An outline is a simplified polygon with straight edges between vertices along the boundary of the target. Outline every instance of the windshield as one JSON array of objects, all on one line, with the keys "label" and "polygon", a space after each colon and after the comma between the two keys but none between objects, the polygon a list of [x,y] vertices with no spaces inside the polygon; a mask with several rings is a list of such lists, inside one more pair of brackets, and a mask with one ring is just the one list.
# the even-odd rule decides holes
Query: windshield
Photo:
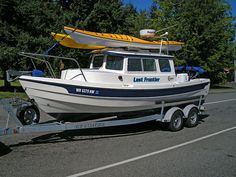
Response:
[{"label": "windshield", "polygon": [[93,60],[92,66],[94,67],[92,68],[98,68],[102,67],[103,63],[103,60],[104,56],[102,55],[98,55],[100,56],[95,56]]}]

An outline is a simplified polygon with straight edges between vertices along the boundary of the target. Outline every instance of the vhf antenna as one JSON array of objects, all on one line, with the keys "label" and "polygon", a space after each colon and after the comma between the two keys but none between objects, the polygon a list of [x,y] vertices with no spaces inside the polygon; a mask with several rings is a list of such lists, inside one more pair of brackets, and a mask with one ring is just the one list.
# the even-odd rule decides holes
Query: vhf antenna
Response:
[{"label": "vhf antenna", "polygon": [[165,30],[173,27],[177,26],[177,24],[170,26],[159,30],[155,32],[157,33]]}]

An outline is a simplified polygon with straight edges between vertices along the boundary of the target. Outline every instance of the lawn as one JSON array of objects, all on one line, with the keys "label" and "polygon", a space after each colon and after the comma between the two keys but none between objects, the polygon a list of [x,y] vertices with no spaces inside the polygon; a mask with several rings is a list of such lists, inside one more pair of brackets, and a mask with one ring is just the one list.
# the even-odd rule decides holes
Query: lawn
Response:
[{"label": "lawn", "polygon": [[[12,87],[20,87],[21,86],[19,81],[18,80],[10,83]],[[0,80],[0,87],[3,87],[4,83],[4,81],[2,80]]]},{"label": "lawn", "polygon": [[23,98],[27,98],[27,96],[24,91],[23,93],[22,91],[20,92],[17,90],[22,90],[19,81],[12,82],[11,85],[11,90],[15,90],[14,89],[16,90],[16,94],[14,96],[14,91],[7,91],[3,90],[4,81],[2,80],[0,80],[0,98],[9,98],[15,96]]},{"label": "lawn", "polygon": [[14,93],[12,92],[8,92],[6,91],[2,92],[4,91],[0,91],[0,99],[3,98],[10,98],[16,96],[16,97],[20,97],[26,99],[27,97],[28,96],[24,93],[20,92],[17,92],[14,96]]}]

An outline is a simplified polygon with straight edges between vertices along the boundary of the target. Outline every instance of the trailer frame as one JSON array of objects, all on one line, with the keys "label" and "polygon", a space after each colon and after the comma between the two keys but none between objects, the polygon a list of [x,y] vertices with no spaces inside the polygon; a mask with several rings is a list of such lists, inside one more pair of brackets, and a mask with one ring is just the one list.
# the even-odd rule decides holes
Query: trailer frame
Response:
[{"label": "trailer frame", "polygon": [[[5,128],[0,128],[0,136],[16,134],[34,133],[51,132],[59,132],[71,130],[78,130],[98,128],[104,128],[108,127],[121,126],[138,124],[147,122],[151,121],[162,122],[166,123],[171,122],[172,117],[175,111],[182,111],[184,119],[188,118],[188,112],[194,107],[198,109],[201,115],[205,108],[201,105],[202,99],[202,95],[199,99],[199,105],[197,106],[193,104],[189,104],[186,109],[182,109],[178,107],[172,107],[165,111],[165,101],[160,102],[162,105],[160,114],[155,114],[136,118],[132,118],[120,119],[116,117],[111,117],[99,119],[83,121],[79,122],[57,122],[55,119],[55,122],[42,122],[37,124],[27,125],[23,125],[18,118],[16,114],[18,108],[24,105],[29,106],[33,105],[31,100],[24,100],[18,97],[15,97],[7,99],[0,99],[0,105],[7,114],[6,119],[6,123]],[[16,128],[9,127],[9,122],[11,120],[16,124]]]}]

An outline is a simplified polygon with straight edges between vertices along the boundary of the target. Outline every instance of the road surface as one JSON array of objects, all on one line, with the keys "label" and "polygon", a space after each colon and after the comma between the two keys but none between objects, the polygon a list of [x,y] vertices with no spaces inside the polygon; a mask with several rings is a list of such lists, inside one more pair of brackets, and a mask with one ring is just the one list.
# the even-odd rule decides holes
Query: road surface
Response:
[{"label": "road surface", "polygon": [[[69,133],[51,133],[19,135],[15,135],[0,137],[0,176],[9,177],[16,177],[21,176],[28,177],[63,177],[70,176],[123,177],[164,177],[168,176],[181,177],[197,177],[201,176],[208,177],[232,177],[236,176],[236,92],[224,93],[209,94],[206,105],[207,112],[209,116],[202,119],[197,127],[193,128],[185,128],[178,132],[169,132],[163,126],[150,123],[143,124],[136,126],[103,129],[92,131],[84,131]],[[4,115],[0,113],[0,120]]]}]

